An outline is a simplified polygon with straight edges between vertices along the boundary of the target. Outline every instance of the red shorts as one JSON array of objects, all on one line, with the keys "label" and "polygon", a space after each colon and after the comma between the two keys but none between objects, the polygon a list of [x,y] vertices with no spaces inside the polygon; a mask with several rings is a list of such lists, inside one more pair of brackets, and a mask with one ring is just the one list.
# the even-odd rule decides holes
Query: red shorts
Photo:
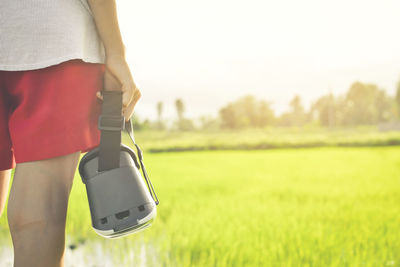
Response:
[{"label": "red shorts", "polygon": [[100,133],[96,126],[100,112],[100,104],[96,97],[96,92],[102,89],[105,66],[101,64],[87,63],[78,59],[41,69],[26,71],[0,71],[0,171],[12,168],[18,163],[41,160],[69,154],[79,151],[85,152],[98,145],[100,138]]}]

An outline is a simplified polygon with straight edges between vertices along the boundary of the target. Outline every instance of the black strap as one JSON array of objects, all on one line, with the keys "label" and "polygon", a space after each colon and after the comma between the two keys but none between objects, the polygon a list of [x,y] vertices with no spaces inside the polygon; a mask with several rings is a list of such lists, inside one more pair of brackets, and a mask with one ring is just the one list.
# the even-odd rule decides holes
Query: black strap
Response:
[{"label": "black strap", "polygon": [[122,91],[103,91],[102,93],[103,99],[101,113],[98,123],[98,127],[101,131],[100,148],[99,155],[98,172],[120,167],[120,155],[121,133],[124,127],[124,118],[122,115]]},{"label": "black strap", "polygon": [[121,135],[121,131],[125,129],[136,148],[142,172],[150,193],[157,206],[159,201],[149,177],[143,162],[143,155],[142,151],[135,141],[131,121],[126,122],[122,114],[122,92],[118,91],[102,91],[103,99],[101,115],[99,118],[98,128],[101,130],[100,149],[99,153],[98,172],[121,167],[120,166],[120,155]]}]

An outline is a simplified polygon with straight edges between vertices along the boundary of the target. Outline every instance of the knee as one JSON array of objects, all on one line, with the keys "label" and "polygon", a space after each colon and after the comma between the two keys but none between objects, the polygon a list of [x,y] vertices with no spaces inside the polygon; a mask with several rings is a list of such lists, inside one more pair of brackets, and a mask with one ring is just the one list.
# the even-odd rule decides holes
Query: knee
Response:
[{"label": "knee", "polygon": [[34,228],[36,231],[41,229],[45,229],[47,226],[47,222],[45,219],[41,218],[33,218],[30,216],[26,216],[23,214],[15,212],[8,211],[8,222],[10,230],[12,234],[15,233],[21,232],[30,228]]},{"label": "knee", "polygon": [[30,214],[25,214],[21,212],[17,212],[12,210],[8,212],[8,222],[11,233],[20,233],[26,231],[34,231],[38,233],[43,232],[53,231],[58,231],[62,232],[65,228],[65,216],[60,216],[57,218],[52,218],[44,216],[33,216]]},{"label": "knee", "polygon": [[69,188],[64,187],[45,192],[41,192],[44,196],[40,198],[35,198],[31,196],[27,198],[21,197],[14,197],[9,203],[7,211],[8,219],[8,223],[11,231],[18,231],[22,229],[26,229],[31,226],[36,229],[41,229],[44,227],[50,228],[54,227],[57,228],[66,226],[65,225],[69,194]]}]

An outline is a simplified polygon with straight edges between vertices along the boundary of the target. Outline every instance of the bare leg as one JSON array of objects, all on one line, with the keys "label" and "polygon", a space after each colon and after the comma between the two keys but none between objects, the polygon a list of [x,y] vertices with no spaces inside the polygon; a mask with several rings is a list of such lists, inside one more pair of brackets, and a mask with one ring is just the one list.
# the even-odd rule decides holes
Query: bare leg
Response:
[{"label": "bare leg", "polygon": [[79,158],[80,153],[78,152],[69,155],[46,160],[17,164],[9,199],[8,210],[8,218],[14,249],[14,267],[30,266],[33,267],[39,266],[44,267],[50,267],[63,266],[63,259],[65,244],[65,222],[69,196],[72,185],[74,175]]},{"label": "bare leg", "polygon": [[3,214],[7,198],[8,192],[9,184],[11,173],[11,169],[9,170],[0,171],[0,216]]}]

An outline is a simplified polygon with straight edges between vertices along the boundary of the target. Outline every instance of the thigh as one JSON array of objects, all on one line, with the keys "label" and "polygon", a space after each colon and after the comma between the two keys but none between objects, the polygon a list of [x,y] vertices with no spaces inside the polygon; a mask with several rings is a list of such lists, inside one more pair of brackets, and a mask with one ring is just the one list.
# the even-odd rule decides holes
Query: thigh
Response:
[{"label": "thigh", "polygon": [[8,207],[9,219],[12,218],[14,227],[23,227],[24,225],[39,222],[44,222],[52,224],[64,224],[66,216],[69,194],[71,189],[74,175],[79,159],[80,153],[76,152],[68,155],[45,160],[22,163],[17,164],[10,194]]}]

